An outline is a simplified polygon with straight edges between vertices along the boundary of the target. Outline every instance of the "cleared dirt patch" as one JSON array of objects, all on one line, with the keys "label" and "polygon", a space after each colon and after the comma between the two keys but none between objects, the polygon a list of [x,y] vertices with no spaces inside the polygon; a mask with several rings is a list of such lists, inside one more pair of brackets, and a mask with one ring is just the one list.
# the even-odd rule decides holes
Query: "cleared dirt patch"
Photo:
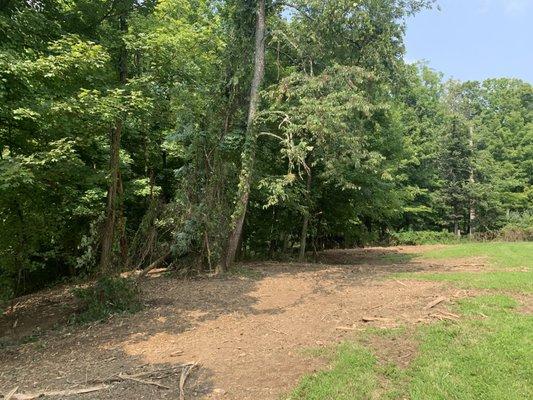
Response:
[{"label": "cleared dirt patch", "polygon": [[[0,350],[0,390],[6,391],[20,385],[19,392],[32,391],[36,388],[61,389],[83,385],[121,373],[131,374],[192,362],[200,363],[187,379],[186,398],[261,399],[275,399],[292,388],[302,375],[322,367],[321,360],[304,357],[302,349],[334,344],[369,326],[384,327],[430,322],[434,313],[445,308],[449,302],[444,302],[429,311],[423,307],[440,296],[452,299],[471,295],[468,291],[458,291],[445,284],[432,282],[380,280],[384,274],[397,271],[439,270],[432,264],[412,261],[412,257],[400,248],[390,249],[340,250],[321,253],[321,263],[298,264],[276,263],[256,263],[245,266],[253,269],[255,278],[237,276],[215,279],[178,280],[166,277],[152,277],[143,286],[147,308],[136,315],[116,317],[104,323],[78,327],[69,327],[47,333],[30,343],[7,346]],[[83,399],[177,399],[180,375],[156,376],[158,382],[173,389],[169,390],[133,382],[117,382],[108,389],[83,395]],[[35,307],[21,305],[19,309],[28,315],[40,313],[38,295],[32,297]],[[4,330],[12,319],[3,318],[0,325]],[[11,334],[8,328],[0,336]],[[408,357],[399,353],[397,358]]]}]

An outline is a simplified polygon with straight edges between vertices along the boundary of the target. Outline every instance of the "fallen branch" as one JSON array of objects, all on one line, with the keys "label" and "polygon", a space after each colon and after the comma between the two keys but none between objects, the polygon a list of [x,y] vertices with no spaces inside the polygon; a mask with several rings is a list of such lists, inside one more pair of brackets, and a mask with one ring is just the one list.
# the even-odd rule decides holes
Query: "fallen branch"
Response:
[{"label": "fallen branch", "polygon": [[170,366],[172,367],[155,369],[150,371],[141,372],[134,374],[130,374],[126,376],[130,377],[137,378],[152,376],[151,375],[164,373],[167,374],[174,373],[178,370],[180,370],[187,366],[191,365],[193,363],[186,363],[182,364],[177,364]]},{"label": "fallen branch", "polygon": [[171,388],[153,381],[144,380],[134,377],[126,375],[120,374],[119,373],[119,378],[123,380],[128,380],[147,385],[151,385],[159,387],[165,389],[169,390]]},{"label": "fallen branch", "polygon": [[137,278],[139,280],[146,276],[148,273],[162,263],[165,259],[171,255],[171,250],[169,250],[166,252],[159,258],[147,267],[141,271]]},{"label": "fallen branch", "polygon": [[65,396],[69,396],[81,394],[89,393],[105,389],[109,387],[108,385],[99,385],[97,386],[87,387],[83,388],[53,391],[42,391],[34,393],[22,393],[18,394],[14,393],[9,398],[9,393],[3,400],[9,399],[14,400],[30,400],[37,399],[42,397]]},{"label": "fallen branch", "polygon": [[398,280],[395,280],[397,283],[405,287],[407,287],[409,286],[404,283]]},{"label": "fallen branch", "polygon": [[185,398],[185,394],[184,389],[187,377],[195,366],[197,365],[197,362],[188,365],[183,368],[181,373],[179,387],[180,394],[179,395],[179,400],[184,400]]},{"label": "fallen branch", "polygon": [[428,310],[434,307],[444,301],[447,300],[446,297],[442,297],[442,296],[434,300],[428,304],[424,307],[424,310]]}]

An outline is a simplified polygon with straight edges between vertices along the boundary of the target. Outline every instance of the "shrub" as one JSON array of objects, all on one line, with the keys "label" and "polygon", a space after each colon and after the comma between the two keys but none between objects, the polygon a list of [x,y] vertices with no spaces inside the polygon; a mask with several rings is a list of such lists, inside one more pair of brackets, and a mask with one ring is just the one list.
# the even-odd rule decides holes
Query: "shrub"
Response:
[{"label": "shrub", "polygon": [[521,213],[511,213],[508,218],[507,224],[500,230],[499,235],[499,240],[510,241],[533,241],[533,211],[526,211]]},{"label": "shrub", "polygon": [[432,231],[403,231],[401,232],[395,232],[391,234],[391,244],[396,245],[411,245],[434,244],[445,244],[458,243],[461,239],[452,233],[445,231],[440,231],[436,232]]},{"label": "shrub", "polygon": [[521,227],[509,225],[503,228],[500,232],[499,239],[505,241],[533,241],[533,226],[527,227]]},{"label": "shrub", "polygon": [[73,316],[72,322],[81,323],[102,320],[113,314],[124,313],[133,313],[138,311],[142,308],[140,291],[137,285],[133,280],[116,277],[107,277],[99,279],[95,284],[88,287],[74,289],[73,293],[80,303],[78,313]]}]

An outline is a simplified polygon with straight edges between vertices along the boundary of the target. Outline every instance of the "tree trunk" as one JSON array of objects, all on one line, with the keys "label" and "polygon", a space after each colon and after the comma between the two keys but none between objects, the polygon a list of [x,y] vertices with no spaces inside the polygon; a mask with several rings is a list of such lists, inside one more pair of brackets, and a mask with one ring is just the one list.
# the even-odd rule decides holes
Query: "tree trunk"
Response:
[{"label": "tree trunk", "polygon": [[265,0],[258,0],[255,39],[254,71],[251,86],[248,117],[247,122],[245,147],[242,156],[242,163],[239,181],[236,204],[231,220],[232,226],[227,245],[226,255],[221,264],[221,270],[225,272],[235,261],[236,254],[241,238],[243,226],[248,204],[252,179],[252,175],[257,139],[257,133],[253,126],[259,102],[259,90],[264,76],[265,60]]},{"label": "tree trunk", "polygon": [[470,174],[469,178],[471,189],[469,204],[469,235],[471,238],[474,233],[475,228],[474,227],[476,215],[475,212],[475,206],[473,197],[472,192],[473,186],[475,182],[474,169],[474,164],[472,158],[474,149],[473,126],[469,126],[469,145],[472,153],[471,157],[470,168]]},{"label": "tree trunk", "polygon": [[306,248],[307,234],[309,218],[309,214],[307,212],[304,216],[304,218],[302,226],[300,242],[300,246],[298,260],[299,261],[301,262],[305,260]]},{"label": "tree trunk", "polygon": [[[105,275],[115,272],[112,266],[112,258],[114,241],[117,222],[117,212],[121,218],[120,198],[119,193],[122,187],[120,168],[120,146],[123,127],[123,118],[119,116],[116,121],[114,126],[110,131],[110,163],[109,167],[110,173],[110,180],[107,194],[106,213],[102,236],[100,258],[100,272]],[[125,84],[127,80],[127,52],[124,43],[122,43],[118,60],[118,66],[119,80],[121,84]],[[126,16],[122,14],[119,18],[119,25],[121,32],[127,32]],[[121,236],[121,250],[125,248],[124,238]]]},{"label": "tree trunk", "polygon": [[119,154],[122,129],[122,121],[119,119],[111,131],[110,170],[110,181],[107,194],[106,216],[102,236],[100,260],[100,269],[102,274],[107,274],[111,272],[112,255],[115,236],[115,230],[117,218],[117,211],[119,180],[119,170],[120,158]]},{"label": "tree trunk", "polygon": [[282,255],[286,255],[288,253],[290,242],[290,235],[286,232],[284,232],[282,236]]},{"label": "tree trunk", "polygon": [[[300,241],[299,257],[298,258],[299,261],[304,261],[306,252],[307,235],[309,220],[310,210],[308,208],[308,212],[304,214],[303,224],[302,227]],[[307,192],[306,194],[308,206],[310,208],[310,199],[311,181],[312,177],[310,168],[307,171],[307,179],[306,186]]]}]

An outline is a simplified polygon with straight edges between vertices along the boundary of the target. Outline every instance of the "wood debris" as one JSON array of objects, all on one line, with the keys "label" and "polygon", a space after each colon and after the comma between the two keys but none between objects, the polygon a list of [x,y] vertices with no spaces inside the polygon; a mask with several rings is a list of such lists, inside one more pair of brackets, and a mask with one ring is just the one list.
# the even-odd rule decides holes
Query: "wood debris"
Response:
[{"label": "wood debris", "polygon": [[443,320],[451,320],[456,321],[457,319],[457,318],[443,314],[439,314],[441,313],[437,314],[430,314],[431,317],[438,319],[442,321]]},{"label": "wood debris", "polygon": [[427,304],[424,308],[424,310],[428,310],[434,307],[442,302],[447,300],[447,298],[442,296],[441,296]]},{"label": "wood debris", "polygon": [[15,394],[18,389],[18,386],[16,387],[10,391],[4,396],[4,400],[8,400],[12,399],[14,394]]},{"label": "wood debris", "polygon": [[364,322],[372,322],[376,321],[383,322],[387,322],[391,320],[387,318],[377,317],[363,317],[362,320]]},{"label": "wood debris", "polygon": [[185,398],[185,394],[184,389],[187,377],[195,366],[197,365],[197,362],[188,365],[183,368],[181,373],[179,385],[179,392],[180,392],[179,396],[179,400],[184,400]]},{"label": "wood debris", "polygon": [[110,386],[107,385],[100,385],[96,386],[93,386],[75,389],[60,390],[54,391],[43,391],[32,393],[21,393],[19,394],[15,393],[11,394],[11,397],[4,397],[4,399],[19,400],[31,400],[46,397],[67,396],[71,396],[81,394],[89,393],[106,389]]},{"label": "wood debris", "polygon": [[123,380],[130,380],[139,383],[143,384],[156,386],[165,389],[169,390],[171,388],[153,381],[144,380],[134,377],[126,375],[120,374],[119,373],[118,377]]},{"label": "wood debris", "polygon": [[5,395],[0,394],[0,398],[4,400],[30,400],[47,397],[65,397],[94,392],[106,389],[111,388],[113,383],[124,381],[130,381],[142,384],[155,386],[169,391],[171,388],[167,386],[151,380],[141,379],[142,377],[146,377],[158,374],[163,374],[176,371],[177,369],[181,368],[179,388],[180,392],[180,400],[184,400],[184,387],[188,376],[193,368],[197,366],[196,362],[192,363],[177,365],[170,368],[160,369],[128,375],[128,374],[120,373],[104,379],[90,381],[94,384],[98,383],[98,385],[82,387],[72,389],[48,391],[43,390],[31,393],[17,393],[18,387],[14,388]]}]

